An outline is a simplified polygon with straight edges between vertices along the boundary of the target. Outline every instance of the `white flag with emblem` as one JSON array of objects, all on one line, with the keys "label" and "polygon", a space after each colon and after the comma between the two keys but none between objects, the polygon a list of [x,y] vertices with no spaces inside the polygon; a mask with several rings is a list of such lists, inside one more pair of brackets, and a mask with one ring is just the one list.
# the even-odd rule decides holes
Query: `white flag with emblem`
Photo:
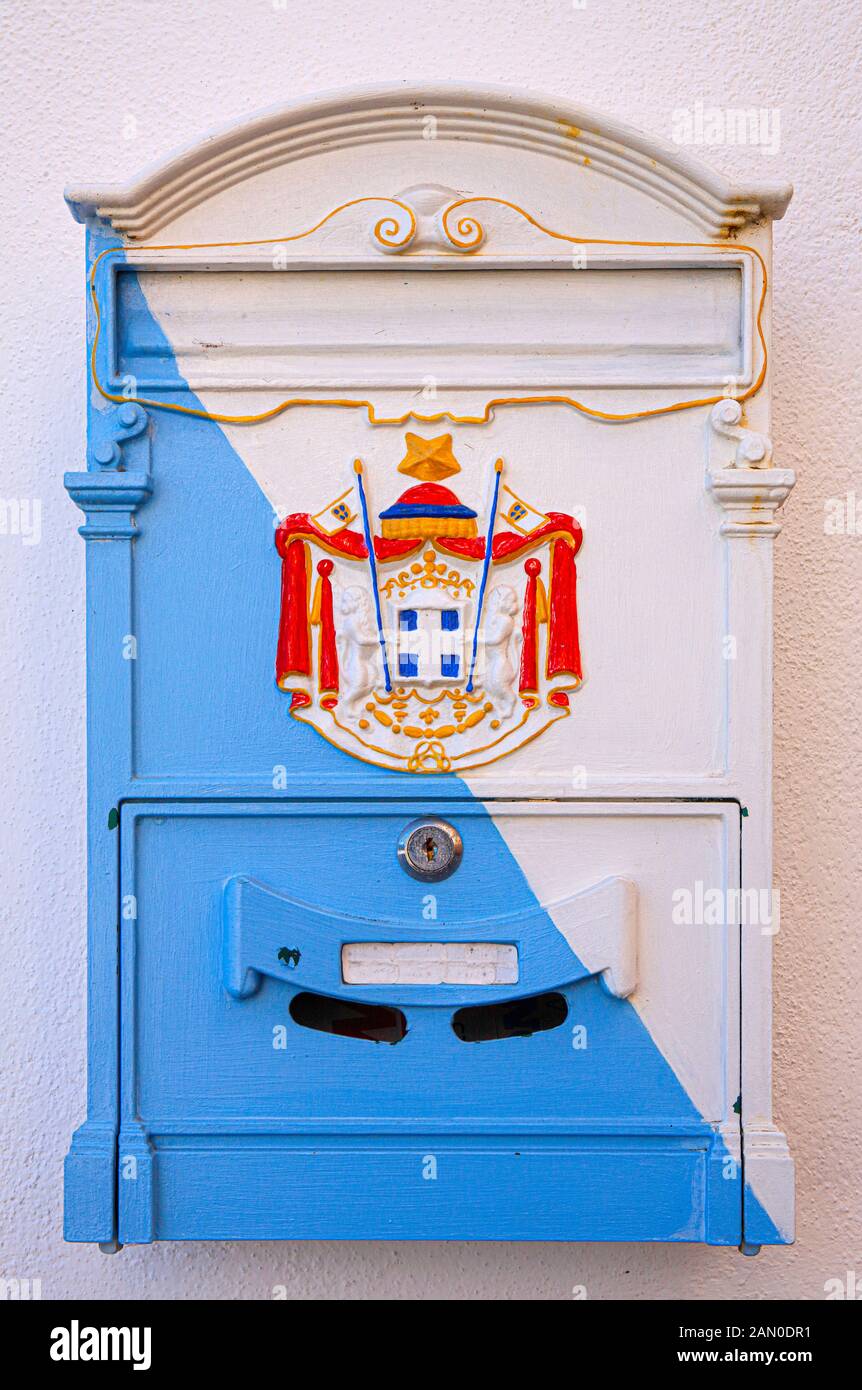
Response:
[{"label": "white flag with emblem", "polygon": [[528,535],[547,522],[549,518],[526,503],[504,484],[502,505],[500,509],[500,518],[522,535]]},{"label": "white flag with emblem", "polygon": [[318,513],[312,516],[312,520],[318,529],[328,535],[333,535],[349,526],[356,518],[358,512],[355,486],[351,486],[330,504]]}]

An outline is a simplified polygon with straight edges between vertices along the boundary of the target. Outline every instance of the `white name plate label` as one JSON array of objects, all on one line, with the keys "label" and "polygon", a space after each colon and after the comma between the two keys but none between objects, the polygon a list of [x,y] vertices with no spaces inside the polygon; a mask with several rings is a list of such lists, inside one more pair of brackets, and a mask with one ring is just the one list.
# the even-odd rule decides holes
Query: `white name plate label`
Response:
[{"label": "white name plate label", "polygon": [[342,976],[345,983],[360,985],[438,985],[442,984],[480,986],[517,984],[519,977],[517,948],[512,945],[485,942],[474,943],[421,942],[411,943],[366,942],[345,944],[342,948]]}]

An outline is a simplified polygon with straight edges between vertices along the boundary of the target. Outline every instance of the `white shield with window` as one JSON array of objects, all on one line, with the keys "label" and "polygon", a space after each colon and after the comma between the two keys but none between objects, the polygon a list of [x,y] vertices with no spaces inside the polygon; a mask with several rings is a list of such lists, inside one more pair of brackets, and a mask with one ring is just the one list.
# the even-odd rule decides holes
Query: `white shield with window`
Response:
[{"label": "white shield with window", "polygon": [[397,680],[401,683],[439,684],[464,682],[467,676],[465,638],[470,605],[467,601],[454,599],[450,593],[440,591],[393,606]]}]

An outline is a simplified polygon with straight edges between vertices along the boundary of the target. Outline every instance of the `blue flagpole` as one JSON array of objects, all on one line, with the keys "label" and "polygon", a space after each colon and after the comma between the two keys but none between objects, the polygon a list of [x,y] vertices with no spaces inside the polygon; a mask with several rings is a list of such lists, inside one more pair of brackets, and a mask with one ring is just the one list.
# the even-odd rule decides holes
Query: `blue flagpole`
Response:
[{"label": "blue flagpole", "polygon": [[498,458],[495,464],[495,480],[493,494],[478,601],[469,674],[466,689],[469,694],[473,691],[473,678],[477,656],[479,630],[488,576],[492,555],[492,547],[503,461]]},{"label": "blue flagpole", "polygon": [[354,460],[354,470],[357,476],[357,483],[363,518],[364,536],[368,552],[376,614],[378,633],[383,665],[385,690],[389,694],[392,689],[383,624],[379,593],[376,560],[363,481],[361,460]]}]

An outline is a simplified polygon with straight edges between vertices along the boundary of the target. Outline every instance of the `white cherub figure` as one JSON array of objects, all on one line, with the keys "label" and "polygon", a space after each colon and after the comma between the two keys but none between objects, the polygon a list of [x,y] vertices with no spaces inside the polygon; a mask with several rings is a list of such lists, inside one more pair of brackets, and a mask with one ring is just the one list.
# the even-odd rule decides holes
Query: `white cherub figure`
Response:
[{"label": "white cherub figure", "polygon": [[339,659],[340,712],[350,718],[358,718],[367,698],[371,694],[378,679],[379,636],[372,612],[370,596],[366,590],[356,585],[343,590],[340,600],[340,621],[337,625],[336,636]]},{"label": "white cherub figure", "polygon": [[485,671],[484,687],[494,704],[501,718],[509,718],[515,709],[517,689],[516,655],[515,624],[519,606],[517,593],[510,585],[499,585],[491,590],[486,601],[484,625]]}]

